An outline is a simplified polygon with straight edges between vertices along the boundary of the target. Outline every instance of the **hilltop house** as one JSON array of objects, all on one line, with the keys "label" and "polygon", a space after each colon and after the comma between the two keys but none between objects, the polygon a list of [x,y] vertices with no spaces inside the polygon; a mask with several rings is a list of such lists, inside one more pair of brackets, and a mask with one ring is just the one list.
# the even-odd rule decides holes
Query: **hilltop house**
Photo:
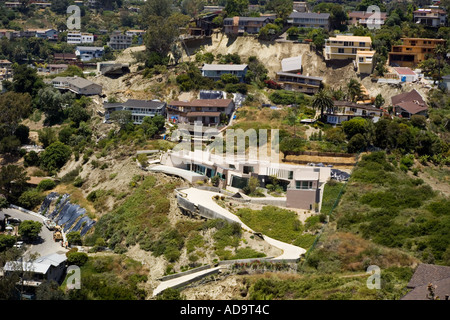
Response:
[{"label": "hilltop house", "polygon": [[403,44],[401,45],[393,45],[389,54],[389,65],[393,66],[406,67],[413,67],[425,60],[427,55],[434,54],[434,50],[436,45],[440,44],[444,45],[446,41],[443,39],[412,38],[411,38],[402,38]]},{"label": "hilltop house", "polygon": [[358,51],[371,51],[371,47],[372,41],[370,37],[364,36],[356,36],[338,35],[335,37],[331,37],[327,39],[325,43],[324,54],[325,60],[334,60],[356,59]]},{"label": "hilltop house", "polygon": [[13,73],[12,64],[9,60],[0,60],[0,81],[7,80],[13,77]]},{"label": "hilltop house", "polygon": [[93,43],[94,41],[94,35],[91,33],[83,33],[79,31],[69,31],[67,34],[67,43],[72,44],[80,44]]},{"label": "hilltop house", "polygon": [[350,120],[355,117],[359,117],[371,119],[375,122],[383,115],[383,110],[377,108],[370,104],[361,104],[355,103],[348,101],[334,101],[334,106],[324,111],[324,115],[326,118],[328,123],[336,125],[337,124],[341,124],[342,122]]},{"label": "hilltop house", "polygon": [[413,115],[420,115],[427,116],[428,112],[428,107],[426,103],[421,95],[417,90],[413,89],[412,91],[393,96],[391,99],[393,108],[394,106],[395,115],[401,117],[409,119]]},{"label": "hilltop house", "polygon": [[290,15],[287,22],[293,26],[297,27],[306,28],[320,28],[329,31],[330,27],[330,13],[300,12],[293,11]]},{"label": "hilltop house", "polygon": [[232,64],[234,65],[226,64],[204,64],[201,70],[202,72],[202,76],[206,77],[211,78],[215,81],[220,80],[223,74],[230,74],[234,75],[238,77],[240,82],[243,82],[246,74],[248,70],[248,64]]},{"label": "hilltop house", "polygon": [[54,88],[61,90],[67,90],[72,92],[78,95],[100,95],[102,92],[102,86],[91,81],[80,77],[74,76],[76,77],[56,77],[52,80],[52,84]]},{"label": "hilltop house", "polygon": [[379,16],[375,16],[375,14],[371,12],[363,11],[352,11],[348,13],[348,18],[349,16],[348,23],[351,25],[357,26],[359,25],[367,27],[368,23],[370,25],[375,25],[380,26],[384,24],[387,17],[387,13],[385,12],[379,12]]},{"label": "hilltop house", "polygon": [[241,35],[245,33],[252,34],[258,34],[261,28],[275,20],[271,17],[233,17],[229,18],[224,18],[224,32],[227,34],[237,35]]},{"label": "hilltop house", "polygon": [[419,24],[425,25],[425,26],[438,28],[444,26],[446,26],[447,22],[447,14],[445,10],[440,8],[419,8],[413,12],[414,23]]},{"label": "hilltop house", "polygon": [[331,168],[327,167],[314,167],[276,163],[266,160],[251,160],[242,158],[234,157],[229,158],[199,150],[195,151],[182,150],[175,152],[171,152],[164,158],[163,165],[174,167],[196,173],[204,176],[210,178],[214,176],[219,176],[220,180],[220,186],[234,192],[241,192],[248,184],[251,177],[257,177],[261,187],[265,187],[269,184],[273,184],[273,177],[277,178],[280,186],[286,191],[286,198],[280,200],[286,202],[286,207],[313,210],[317,204],[321,202],[321,191],[324,185],[331,175]]},{"label": "hilltop house", "polygon": [[220,124],[222,118],[226,116],[228,120],[235,108],[235,105],[232,99],[197,99],[190,102],[182,101],[173,101],[168,103],[167,114],[169,121],[179,123],[192,124],[199,123],[206,126],[216,126]]},{"label": "hilltop house", "polygon": [[23,281],[24,292],[31,294],[35,294],[35,290],[45,281],[55,281],[60,284],[63,279],[66,272],[66,266],[67,258],[65,254],[54,253],[49,255],[38,258],[30,262],[26,261],[10,261],[6,262],[3,268],[5,275],[7,275],[18,272],[21,273],[26,272]]},{"label": "hilltop house", "polygon": [[103,47],[99,47],[77,46],[75,51],[75,55],[79,57],[81,61],[89,61],[93,59],[97,59],[102,57],[104,53],[104,49]]},{"label": "hilltop house", "polygon": [[166,103],[158,100],[142,100],[130,99],[125,102],[113,103],[104,103],[105,115],[105,120],[109,120],[111,115],[115,111],[130,111],[131,113],[132,120],[134,124],[142,124],[145,117],[153,117],[157,115],[166,116]]},{"label": "hilltop house", "polygon": [[282,85],[283,89],[301,92],[309,94],[313,94],[317,92],[320,88],[322,84],[323,78],[319,77],[315,77],[307,75],[302,74],[303,69],[302,66],[302,56],[286,58],[281,61],[281,71],[276,73],[276,81]]},{"label": "hilltop house", "polygon": [[110,36],[110,40],[107,44],[111,49],[116,50],[123,50],[129,48],[132,44],[132,42],[133,36],[116,31],[117,32],[113,32]]}]

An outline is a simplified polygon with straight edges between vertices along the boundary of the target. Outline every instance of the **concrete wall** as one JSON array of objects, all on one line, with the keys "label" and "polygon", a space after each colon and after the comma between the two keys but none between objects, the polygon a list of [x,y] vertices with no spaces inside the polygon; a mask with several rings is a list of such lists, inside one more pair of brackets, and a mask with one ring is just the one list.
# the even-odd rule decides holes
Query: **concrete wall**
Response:
[{"label": "concrete wall", "polygon": [[316,202],[319,203],[320,201],[320,189],[314,190],[288,189],[286,193],[286,207],[291,208],[298,208],[308,210],[314,210],[314,206]]},{"label": "concrete wall", "polygon": [[195,273],[201,271],[211,268],[210,264],[205,266],[203,266],[196,268],[183,272],[178,273],[165,276],[159,279],[161,281],[166,281],[184,276]]}]

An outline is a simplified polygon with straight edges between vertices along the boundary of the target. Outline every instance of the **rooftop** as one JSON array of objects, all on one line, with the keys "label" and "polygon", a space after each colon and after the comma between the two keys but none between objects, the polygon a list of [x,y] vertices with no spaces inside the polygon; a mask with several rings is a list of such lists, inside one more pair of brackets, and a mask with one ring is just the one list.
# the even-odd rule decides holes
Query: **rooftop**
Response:
[{"label": "rooftop", "polygon": [[202,70],[211,71],[219,70],[226,71],[242,71],[246,69],[248,65],[246,64],[204,64],[202,68]]},{"label": "rooftop", "polygon": [[416,75],[416,73],[412,70],[410,68],[404,67],[394,67],[394,69],[398,74],[403,75]]},{"label": "rooftop", "polygon": [[142,100],[130,99],[125,102],[115,103],[105,103],[103,108],[119,107],[117,106],[130,107],[143,108],[158,109],[164,106],[165,103],[160,101],[152,100]]},{"label": "rooftop", "polygon": [[398,95],[392,96],[391,101],[394,106],[404,102],[418,101],[419,102],[423,105],[427,105],[426,104],[419,92],[417,90],[413,89],[413,90],[409,92],[405,92]]},{"label": "rooftop", "polygon": [[336,41],[344,41],[363,42],[372,42],[371,38],[367,36],[361,36],[343,35],[336,35],[335,37],[331,37],[327,40]]},{"label": "rooftop", "polygon": [[331,16],[330,15],[329,13],[323,13],[305,12],[292,12],[289,17],[290,18],[299,18],[318,19],[327,19]]},{"label": "rooftop", "polygon": [[221,107],[225,108],[229,106],[233,101],[232,99],[196,99],[190,102],[184,101],[173,101],[169,103],[169,105],[176,106],[181,106],[202,107]]},{"label": "rooftop", "polygon": [[295,70],[298,70],[302,68],[302,56],[298,56],[296,57],[292,57],[283,59],[281,62],[282,70],[283,72],[287,72]]}]

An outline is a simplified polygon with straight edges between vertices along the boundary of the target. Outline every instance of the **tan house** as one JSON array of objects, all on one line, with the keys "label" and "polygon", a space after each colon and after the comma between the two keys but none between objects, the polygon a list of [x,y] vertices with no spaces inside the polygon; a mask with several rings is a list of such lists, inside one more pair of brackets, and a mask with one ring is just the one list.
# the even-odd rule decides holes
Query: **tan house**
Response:
[{"label": "tan house", "polygon": [[375,51],[367,51],[357,50],[356,59],[354,60],[358,74],[371,74],[373,70],[373,57],[375,53]]},{"label": "tan house", "polygon": [[393,45],[389,54],[389,65],[393,66],[406,67],[413,67],[426,59],[427,55],[434,54],[435,47],[439,44],[445,45],[446,40],[442,39],[412,38],[402,38],[403,44],[401,45]]},{"label": "tan house", "polygon": [[325,44],[324,53],[325,60],[335,60],[356,59],[358,51],[371,51],[372,41],[370,37],[364,36],[357,36],[337,35],[336,37],[332,37],[326,40]]}]

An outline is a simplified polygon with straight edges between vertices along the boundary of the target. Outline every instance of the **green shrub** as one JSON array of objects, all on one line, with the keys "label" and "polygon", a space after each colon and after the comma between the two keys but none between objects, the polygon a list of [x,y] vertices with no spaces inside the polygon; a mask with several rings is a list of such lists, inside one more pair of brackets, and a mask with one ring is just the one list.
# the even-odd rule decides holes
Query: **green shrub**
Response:
[{"label": "green shrub", "polygon": [[53,189],[56,187],[56,182],[52,180],[48,179],[44,179],[38,184],[37,188],[42,191],[45,191]]}]

